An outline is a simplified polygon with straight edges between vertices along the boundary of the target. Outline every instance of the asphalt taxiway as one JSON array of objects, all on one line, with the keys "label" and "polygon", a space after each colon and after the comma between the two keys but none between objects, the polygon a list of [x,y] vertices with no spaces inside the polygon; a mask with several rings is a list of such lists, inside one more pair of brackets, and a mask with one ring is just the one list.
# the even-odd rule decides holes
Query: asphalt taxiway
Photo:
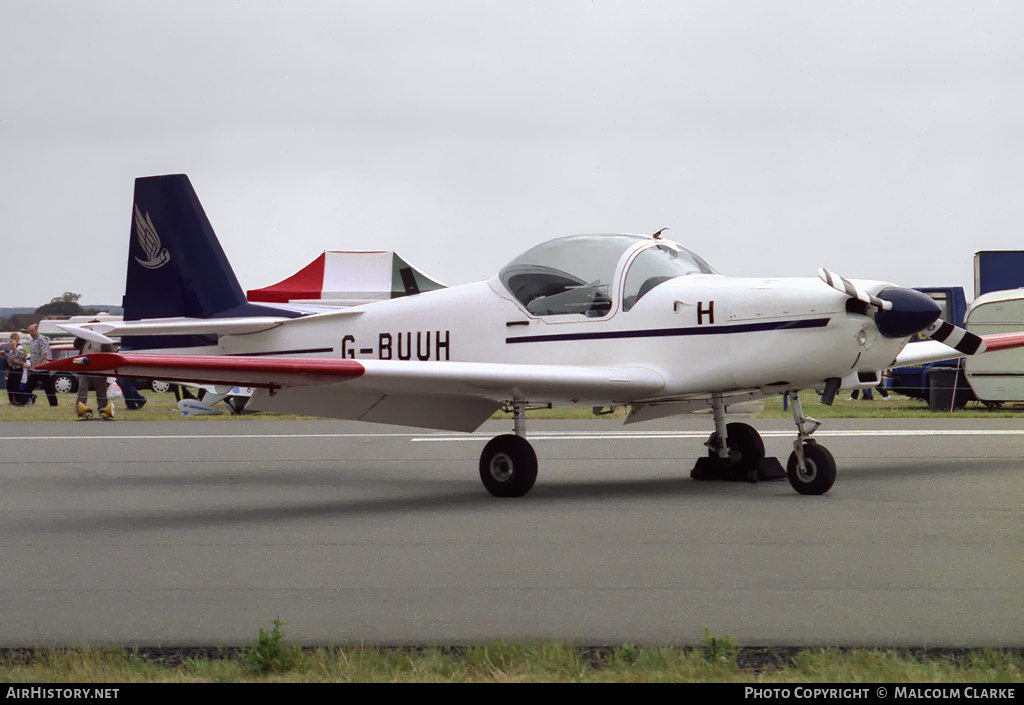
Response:
[{"label": "asphalt taxiway", "polygon": [[[510,431],[510,423],[490,422],[476,435],[448,434],[343,422],[237,419],[166,422],[7,423],[0,426],[0,603],[5,617],[0,646],[111,644],[160,646],[246,644],[279,617],[289,641],[311,644],[461,644],[498,639],[556,639],[580,644],[635,643],[699,644],[707,632],[745,645],[1020,646],[1024,638],[1024,419],[829,420],[815,436],[836,456],[840,477],[828,495],[798,496],[785,480],[758,484],[692,481],[688,473],[709,431],[710,418],[689,416],[629,428],[614,420],[529,422],[528,431],[541,463],[535,489],[525,498],[501,501],[486,494],[477,477],[478,454],[491,435]],[[792,447],[791,421],[756,420],[769,452],[785,461]]]}]

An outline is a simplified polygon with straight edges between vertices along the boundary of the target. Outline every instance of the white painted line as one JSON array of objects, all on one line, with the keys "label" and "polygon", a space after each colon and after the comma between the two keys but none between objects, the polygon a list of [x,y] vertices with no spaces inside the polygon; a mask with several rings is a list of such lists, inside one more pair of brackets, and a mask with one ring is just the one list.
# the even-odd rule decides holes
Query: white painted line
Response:
[{"label": "white painted line", "polygon": [[[425,436],[411,433],[357,433],[253,434],[244,433],[230,434],[104,435],[0,436],[0,441],[89,441],[184,440],[319,439],[348,439],[407,438],[412,442],[477,442],[489,440],[494,434],[481,432],[460,434],[440,433]],[[933,430],[919,429],[889,430],[885,429],[869,430],[819,430],[814,437],[895,437],[918,436],[1024,436],[1024,429],[989,429]],[[646,432],[610,431],[597,434],[584,432],[527,433],[528,440],[641,440],[664,439],[706,439],[711,430],[695,432]],[[760,436],[771,438],[795,436],[795,431],[762,431]]]},{"label": "white painted line", "polygon": [[[814,437],[890,437],[923,436],[1024,436],[1024,429],[1018,430],[993,429],[989,430],[886,430],[846,430],[818,431]],[[658,432],[646,433],[610,432],[602,434],[548,433],[526,434],[529,441],[553,440],[641,440],[664,439],[705,439],[710,435],[710,431],[704,432]],[[434,436],[410,438],[414,442],[453,442],[481,440],[482,436],[476,435],[438,435]],[[761,437],[778,438],[796,437],[795,431],[771,431],[761,432]]]},{"label": "white painted line", "polygon": [[380,438],[387,437],[408,438],[416,434],[410,433],[377,433],[343,434],[199,434],[177,435],[94,435],[34,436],[20,436],[0,437],[0,442],[16,440],[23,441],[39,440],[43,441],[96,440],[102,441],[127,440],[160,440],[235,439],[244,440],[258,438],[268,439],[283,438],[307,438],[311,439],[334,438]]}]

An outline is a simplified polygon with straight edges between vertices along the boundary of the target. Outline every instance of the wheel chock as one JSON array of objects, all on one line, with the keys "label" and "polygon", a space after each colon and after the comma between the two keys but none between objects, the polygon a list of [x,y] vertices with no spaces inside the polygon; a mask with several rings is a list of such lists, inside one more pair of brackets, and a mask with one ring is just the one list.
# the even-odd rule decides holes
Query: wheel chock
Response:
[{"label": "wheel chock", "polygon": [[743,471],[733,466],[711,457],[699,457],[689,476],[695,480],[756,482],[786,479],[788,474],[777,457],[765,457],[752,472]]}]

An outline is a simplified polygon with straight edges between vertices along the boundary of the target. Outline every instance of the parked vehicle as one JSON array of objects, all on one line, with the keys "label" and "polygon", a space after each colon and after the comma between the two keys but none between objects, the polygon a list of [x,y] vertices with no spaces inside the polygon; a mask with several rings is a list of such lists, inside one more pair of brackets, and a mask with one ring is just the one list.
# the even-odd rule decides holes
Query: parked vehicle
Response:
[{"label": "parked vehicle", "polygon": [[[962,408],[968,401],[977,400],[991,406],[1010,401],[1024,401],[1024,355],[1014,351],[1002,351],[968,361],[953,360],[892,370],[892,390],[904,395],[925,400],[935,410]],[[1024,323],[1024,283],[1024,251],[1004,251],[976,251],[974,258],[974,302],[968,308],[963,287],[940,287],[918,288],[937,301],[942,309],[942,319],[979,335],[1019,330]]]},{"label": "parked vehicle", "polygon": [[[955,410],[976,398],[965,377],[958,358],[934,363],[896,368],[890,371],[891,391],[927,402],[931,408],[938,410],[949,408]],[[963,327],[967,310],[966,297],[963,287],[923,287],[916,289],[927,294],[938,303],[942,311],[941,316],[943,320],[956,326]],[[932,400],[933,392],[942,397]],[[925,339],[927,335],[919,334],[920,339]],[[952,398],[947,400],[947,389]]]},{"label": "parked vehicle", "polygon": [[[95,321],[120,321],[122,316],[113,316],[106,314],[89,314],[91,315],[76,316],[65,319],[45,319],[39,322],[39,332],[51,338],[50,350],[52,359],[58,359],[75,356],[77,352],[74,346],[74,338],[67,337],[66,333],[54,324],[59,323],[81,323]],[[78,392],[78,380],[76,375],[68,372],[60,372],[52,375],[55,390],[59,393],[72,394]],[[170,391],[171,383],[160,381],[140,381],[138,388],[144,390],[148,389],[158,393]]]},{"label": "parked vehicle", "polygon": [[973,296],[976,300],[985,294],[1024,287],[1024,251],[1003,251],[980,251],[975,253],[974,260],[975,291]]},{"label": "parked vehicle", "polygon": [[[55,392],[71,394],[77,393],[78,389],[78,380],[76,375],[63,372],[52,375]],[[153,380],[155,381],[140,381],[137,385],[139,389],[144,390],[148,389],[154,392],[161,393],[168,392],[172,386],[167,382]]]},{"label": "parked vehicle", "polygon": [[[970,361],[965,365],[966,377],[978,399],[991,406],[1009,402],[1024,402],[1024,356],[1013,350],[986,353],[984,360]],[[967,315],[966,323],[972,332],[985,335],[1020,330],[1024,325],[1024,289],[1011,289],[984,294],[974,301]]]}]

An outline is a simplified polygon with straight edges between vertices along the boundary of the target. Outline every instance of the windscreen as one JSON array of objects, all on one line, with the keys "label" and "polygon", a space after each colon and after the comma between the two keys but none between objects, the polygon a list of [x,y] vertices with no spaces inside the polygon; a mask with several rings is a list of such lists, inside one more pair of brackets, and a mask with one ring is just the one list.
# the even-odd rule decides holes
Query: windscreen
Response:
[{"label": "windscreen", "polygon": [[582,314],[596,318],[607,314],[611,308],[610,288],[619,261],[625,252],[645,239],[639,236],[623,235],[580,235],[553,240],[532,248],[515,259],[499,272],[499,279],[530,313],[537,315]]},{"label": "windscreen", "polygon": [[676,277],[699,273],[710,274],[715,272],[708,264],[688,250],[670,242],[664,242],[643,250],[633,259],[626,274],[623,295],[623,310],[628,311],[647,293],[660,284]]}]

